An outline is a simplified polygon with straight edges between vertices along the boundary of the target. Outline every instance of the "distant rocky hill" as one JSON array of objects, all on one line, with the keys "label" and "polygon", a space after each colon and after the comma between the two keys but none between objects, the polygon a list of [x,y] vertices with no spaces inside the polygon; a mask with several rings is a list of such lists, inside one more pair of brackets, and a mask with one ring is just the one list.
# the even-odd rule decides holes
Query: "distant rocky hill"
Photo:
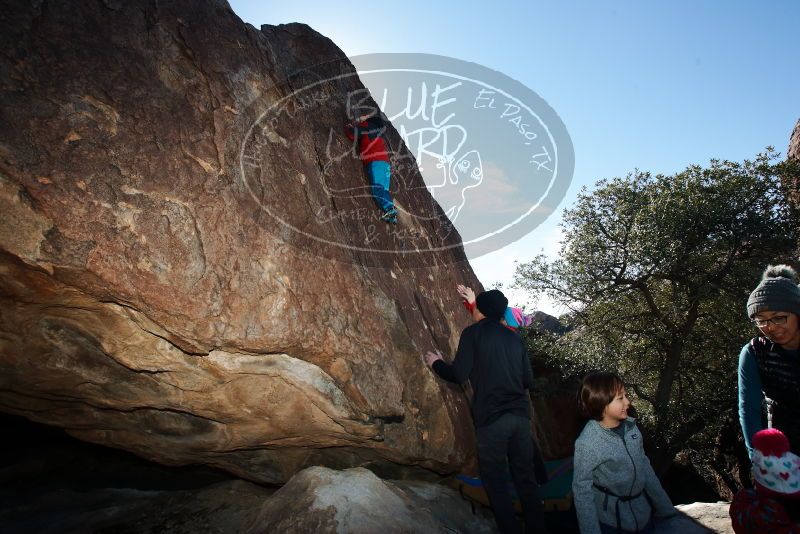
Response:
[{"label": "distant rocky hill", "polygon": [[548,332],[553,334],[562,335],[569,330],[560,322],[558,318],[541,311],[537,311],[532,314],[533,320],[533,327],[538,330],[544,332]]}]

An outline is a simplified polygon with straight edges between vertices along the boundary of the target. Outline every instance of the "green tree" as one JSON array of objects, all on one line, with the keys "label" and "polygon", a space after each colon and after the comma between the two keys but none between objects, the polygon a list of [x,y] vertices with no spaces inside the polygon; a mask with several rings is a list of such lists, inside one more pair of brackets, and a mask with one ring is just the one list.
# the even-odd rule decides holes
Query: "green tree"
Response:
[{"label": "green tree", "polygon": [[652,458],[655,468],[662,471],[693,438],[713,436],[724,414],[735,410],[737,356],[742,344],[754,333],[745,316],[745,302],[767,263],[786,260],[797,243],[797,222],[781,183],[781,176],[798,176],[796,163],[777,163],[777,155],[770,147],[767,152],[744,164],[713,160],[707,168],[692,166],[670,177],[637,171],[626,177],[600,181],[593,192],[583,191],[574,207],[565,211],[560,257],[550,262],[543,255],[517,267],[515,285],[539,295],[543,293],[570,310],[566,317],[573,330],[561,337],[543,336],[533,338],[535,352],[545,352],[566,371],[583,372],[592,369],[619,371],[637,401],[639,416],[654,448]]}]

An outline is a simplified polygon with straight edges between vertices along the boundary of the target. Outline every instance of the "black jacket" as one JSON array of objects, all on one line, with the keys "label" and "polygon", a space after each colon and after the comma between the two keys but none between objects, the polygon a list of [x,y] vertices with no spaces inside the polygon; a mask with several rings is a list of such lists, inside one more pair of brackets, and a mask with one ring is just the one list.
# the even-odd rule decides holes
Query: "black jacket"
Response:
[{"label": "black jacket", "polygon": [[505,413],[511,413],[530,418],[530,404],[528,391],[533,387],[533,377],[530,362],[520,336],[497,321],[484,319],[466,328],[461,335],[457,352],[452,364],[439,360],[434,363],[433,370],[443,379],[456,383],[462,383],[469,379],[474,392],[472,407],[474,422],[476,427],[486,426]]}]

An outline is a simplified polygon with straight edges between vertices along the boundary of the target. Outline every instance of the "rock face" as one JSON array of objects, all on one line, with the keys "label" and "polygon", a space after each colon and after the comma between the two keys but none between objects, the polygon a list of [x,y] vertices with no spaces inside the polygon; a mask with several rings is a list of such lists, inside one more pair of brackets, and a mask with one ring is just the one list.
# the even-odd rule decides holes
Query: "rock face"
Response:
[{"label": "rock face", "polygon": [[36,532],[42,534],[55,534],[67,532],[113,532],[117,534],[149,534],[166,533],[175,534],[247,532],[260,508],[273,492],[253,483],[237,480],[220,483],[197,489],[177,491],[146,491],[131,489],[106,488],[89,490],[61,489],[47,492],[21,505],[5,507],[0,514],[0,525],[4,532]]},{"label": "rock face", "polygon": [[[420,466],[448,473],[468,459],[472,441],[468,405],[460,389],[439,383],[424,366],[419,354],[434,347],[450,353],[468,319],[454,291],[457,282],[479,287],[455,234],[414,169],[403,178],[397,201],[431,217],[400,218],[401,234],[378,221],[370,195],[335,196],[330,187],[357,188],[366,184],[360,163],[354,158],[328,158],[330,147],[347,154],[347,141],[341,133],[347,94],[362,88],[351,65],[334,43],[302,25],[254,28],[241,22],[225,2],[15,2],[0,14],[0,99],[0,410],[59,427],[80,439],[125,449],[165,464],[206,463],[261,482],[282,482],[307,465],[322,464],[338,468],[369,464]],[[320,98],[294,97],[294,90],[317,80]],[[412,234],[434,253],[411,253],[402,238]],[[389,145],[403,149],[397,131],[389,129]],[[264,116],[277,105],[279,112],[265,123]]]},{"label": "rock face", "polygon": [[343,533],[406,532],[424,532],[437,533],[454,532],[487,533],[496,532],[494,520],[484,515],[472,515],[469,504],[452,489],[428,483],[383,481],[366,469],[355,468],[339,472],[321,467],[311,467],[297,474],[264,505],[250,528],[249,532],[339,532]]},{"label": "rock face", "polygon": [[259,533],[278,532],[303,534],[312,532],[365,534],[410,532],[491,534],[497,532],[493,518],[479,506],[473,514],[469,503],[451,489],[430,482],[383,481],[366,469],[356,468],[340,472],[320,467],[312,467],[297,474],[278,492],[241,480],[223,482],[194,489],[153,491],[107,488],[79,491],[68,489],[47,492],[22,504],[0,510],[0,526],[8,532],[60,533],[65,532],[112,532],[120,534],[165,533],[179,534],[208,533]]},{"label": "rock face", "polygon": [[794,159],[800,161],[800,120],[798,120],[791,135],[787,155],[788,159]]},{"label": "rock face", "polygon": [[575,400],[577,392],[577,385],[575,380],[565,380],[558,371],[538,366],[534,367],[534,392],[533,401],[535,433],[539,447],[545,459],[561,459],[572,456],[574,452],[574,443],[586,422],[578,413]]},{"label": "rock face", "polygon": [[[704,532],[723,534],[733,534],[733,530],[730,517],[728,512],[730,507],[730,502],[719,502],[715,503],[695,503],[675,506],[680,512],[692,520],[706,529]],[[675,532],[692,532],[693,530],[687,528],[681,528]],[[703,530],[694,530],[701,532]]]},{"label": "rock face", "polygon": [[[791,135],[787,152],[787,159],[796,161],[800,163],[800,120],[798,120]],[[789,191],[789,196],[792,203],[795,207],[800,206],[800,183],[795,179],[788,178],[784,180],[784,184]]]}]

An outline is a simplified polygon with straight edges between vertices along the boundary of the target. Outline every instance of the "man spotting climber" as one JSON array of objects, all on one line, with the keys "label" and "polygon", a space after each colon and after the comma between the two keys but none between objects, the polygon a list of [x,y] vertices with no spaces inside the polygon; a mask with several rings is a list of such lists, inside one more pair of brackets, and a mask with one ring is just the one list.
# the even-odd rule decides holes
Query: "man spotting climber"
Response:
[{"label": "man spotting climber", "polygon": [[486,317],[462,331],[454,361],[449,364],[444,361],[440,353],[428,352],[424,355],[425,362],[440,377],[453,383],[464,383],[469,378],[473,389],[472,410],[476,433],[480,474],[499,528],[503,534],[520,532],[507,482],[509,468],[522,505],[526,532],[544,531],[543,513],[534,471],[529,389],[533,386],[532,369],[521,337],[500,323],[509,302],[500,290],[482,292],[476,299],[477,308]]},{"label": "man spotting climber", "polygon": [[392,224],[397,224],[397,213],[389,190],[391,181],[391,168],[389,156],[383,136],[386,126],[378,111],[374,110],[372,114],[360,115],[351,123],[345,124],[345,133],[352,142],[357,139],[360,158],[366,169],[370,180],[372,196],[382,213],[381,219]]}]

